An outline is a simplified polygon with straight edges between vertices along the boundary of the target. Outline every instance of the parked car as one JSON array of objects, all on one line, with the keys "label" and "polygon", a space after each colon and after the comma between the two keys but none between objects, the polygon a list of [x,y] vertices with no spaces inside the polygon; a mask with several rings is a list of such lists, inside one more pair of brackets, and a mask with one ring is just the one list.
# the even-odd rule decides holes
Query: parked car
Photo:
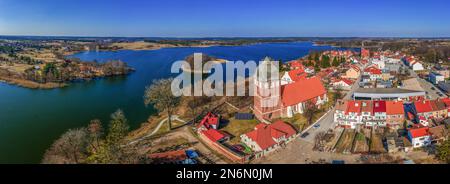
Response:
[{"label": "parked car", "polygon": [[320,126],[320,124],[317,124],[312,127],[314,128],[319,128]]},{"label": "parked car", "polygon": [[307,132],[303,134],[302,133],[301,138],[305,138],[310,134]]}]

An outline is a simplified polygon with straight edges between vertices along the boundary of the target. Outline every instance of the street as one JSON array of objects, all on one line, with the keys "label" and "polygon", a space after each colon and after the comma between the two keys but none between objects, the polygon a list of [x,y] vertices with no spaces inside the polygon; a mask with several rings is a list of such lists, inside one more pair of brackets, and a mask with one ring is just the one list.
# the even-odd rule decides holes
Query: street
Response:
[{"label": "street", "polygon": [[[405,63],[401,62],[404,67],[408,68],[411,77],[417,78],[417,79],[421,86],[427,94],[427,97],[428,95],[430,99],[437,99],[443,97],[447,97],[444,92],[442,92],[439,88],[428,81],[419,77],[415,71],[403,64]],[[442,96],[440,96],[437,94],[438,92],[442,94]]]}]

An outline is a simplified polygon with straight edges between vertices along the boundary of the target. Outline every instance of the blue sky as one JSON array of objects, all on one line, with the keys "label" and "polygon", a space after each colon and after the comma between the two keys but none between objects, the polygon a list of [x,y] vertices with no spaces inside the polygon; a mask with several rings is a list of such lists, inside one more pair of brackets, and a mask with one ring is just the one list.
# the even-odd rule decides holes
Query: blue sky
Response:
[{"label": "blue sky", "polygon": [[51,35],[82,36],[131,36],[166,37],[210,37],[281,36],[318,36],[322,37],[333,36],[387,36],[400,37],[404,36],[419,37],[450,37],[450,1],[444,0],[339,0],[332,1],[318,0],[221,0],[214,1],[210,0],[0,0],[0,35]]}]

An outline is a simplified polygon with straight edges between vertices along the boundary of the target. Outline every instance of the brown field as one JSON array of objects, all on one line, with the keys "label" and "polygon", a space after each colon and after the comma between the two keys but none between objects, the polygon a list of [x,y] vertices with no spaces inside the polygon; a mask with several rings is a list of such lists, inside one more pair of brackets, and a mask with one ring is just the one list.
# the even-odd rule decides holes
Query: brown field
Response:
[{"label": "brown field", "polygon": [[339,140],[335,147],[336,152],[341,153],[350,153],[350,152],[352,148],[353,140],[355,136],[355,132],[354,130],[346,129],[344,131],[339,139]]},{"label": "brown field", "polygon": [[382,139],[382,135],[376,133],[372,133],[372,136],[370,142],[370,152],[373,153],[385,153],[386,151],[384,147]]},{"label": "brown field", "polygon": [[369,152],[368,138],[362,133],[358,132],[357,131],[354,142],[353,149],[352,153],[365,153]]},{"label": "brown field", "polygon": [[48,89],[59,88],[67,86],[67,84],[63,83],[46,83],[44,84],[38,83],[31,81],[19,79],[9,78],[0,76],[0,82],[5,82],[10,84],[17,85],[23,87],[34,89]]}]

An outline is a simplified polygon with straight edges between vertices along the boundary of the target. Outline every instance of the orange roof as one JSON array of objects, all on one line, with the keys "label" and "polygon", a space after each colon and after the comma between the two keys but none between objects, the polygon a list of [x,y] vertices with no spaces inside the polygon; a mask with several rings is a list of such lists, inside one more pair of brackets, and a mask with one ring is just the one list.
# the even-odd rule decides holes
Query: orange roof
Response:
[{"label": "orange roof", "polygon": [[354,69],[355,71],[360,72],[360,68],[358,66],[354,65],[350,65],[350,67]]},{"label": "orange roof", "polygon": [[415,107],[417,112],[420,113],[426,112],[430,112],[432,111],[432,107],[431,106],[430,101],[417,101],[415,102],[414,103]]},{"label": "orange roof", "polygon": [[297,81],[307,77],[307,75],[304,70],[305,69],[294,69],[296,70],[292,70],[288,72],[289,77],[294,81]]},{"label": "orange roof", "polygon": [[359,101],[350,101],[348,102],[347,113],[353,112],[351,113],[358,113],[358,115],[361,111],[361,102]]},{"label": "orange roof", "polygon": [[409,132],[412,138],[416,138],[425,136],[429,136],[430,135],[429,132],[429,128],[427,127],[423,127],[423,126],[421,127],[416,127],[409,129]]},{"label": "orange roof", "polygon": [[282,98],[282,102],[287,106],[295,105],[309,100],[314,99],[319,96],[323,96],[326,92],[321,80],[319,77],[311,77],[313,78],[304,79],[297,81],[293,83],[282,86],[282,93],[281,91]]},{"label": "orange roof", "polygon": [[281,136],[290,137],[296,133],[296,131],[288,124],[282,121],[278,121],[274,123],[269,125],[261,123],[256,126],[255,130],[252,131],[247,133],[246,135],[255,142],[264,150],[276,144],[277,144],[274,139],[277,139],[283,137]]},{"label": "orange roof", "polygon": [[219,141],[226,137],[226,135],[222,133],[215,129],[210,129],[200,132],[202,133],[212,141],[215,142]]},{"label": "orange roof", "polygon": [[373,74],[380,74],[383,72],[381,70],[374,66],[371,66],[367,68],[363,71],[366,72]]},{"label": "orange roof", "polygon": [[348,103],[348,101],[338,100],[336,104],[336,110],[344,111],[344,113],[347,109]]},{"label": "orange roof", "polygon": [[372,101],[366,100],[368,101],[362,101],[361,104],[361,111],[364,112],[368,112],[372,113],[373,111],[373,105]]},{"label": "orange roof", "polygon": [[401,102],[390,101],[386,101],[386,111],[387,115],[393,115],[404,114],[404,110],[403,103]]}]

